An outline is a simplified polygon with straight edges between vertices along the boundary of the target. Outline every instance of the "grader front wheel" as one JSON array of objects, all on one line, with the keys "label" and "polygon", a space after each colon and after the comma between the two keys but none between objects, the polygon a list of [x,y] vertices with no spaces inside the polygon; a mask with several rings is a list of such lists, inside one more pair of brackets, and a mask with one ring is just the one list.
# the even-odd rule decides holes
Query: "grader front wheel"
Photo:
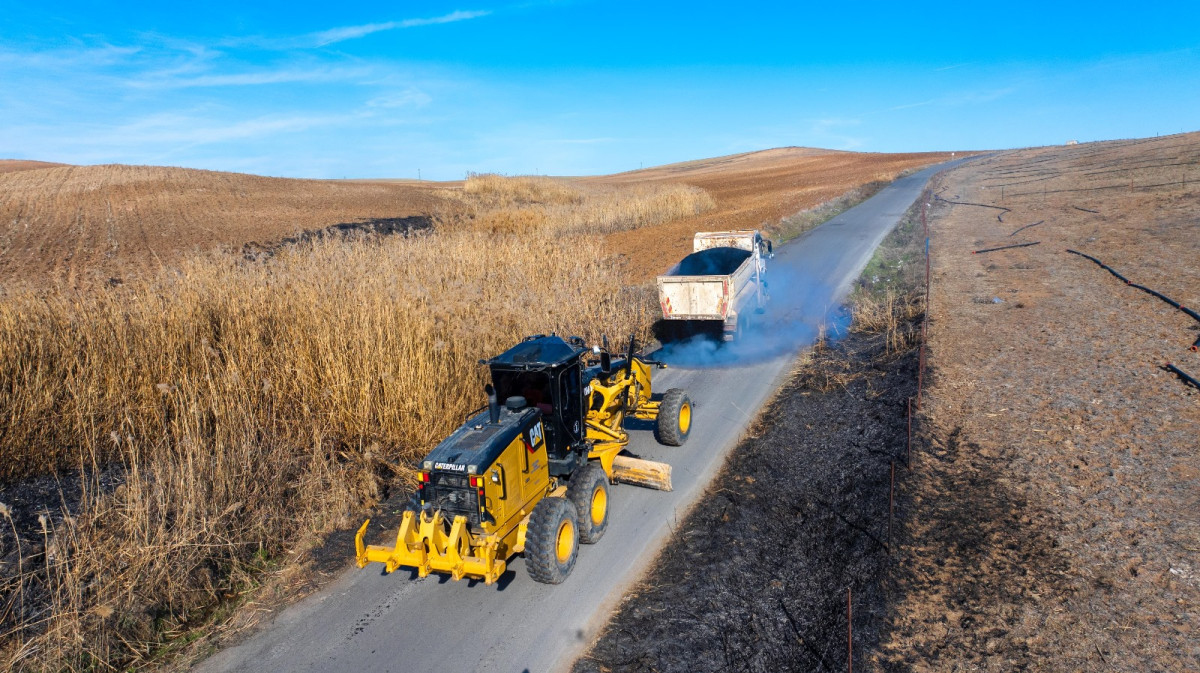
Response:
[{"label": "grader front wheel", "polygon": [[657,432],[659,441],[663,444],[671,446],[680,446],[686,442],[692,426],[692,416],[693,406],[689,396],[683,389],[673,388],[667,391],[661,403],[657,420]]},{"label": "grader front wheel", "polygon": [[574,504],[562,497],[545,497],[534,507],[528,527],[525,550],[527,567],[531,578],[540,583],[560,584],[569,576],[577,559],[579,540],[576,508]]},{"label": "grader front wheel", "polygon": [[591,462],[581,468],[571,479],[566,496],[577,507],[580,543],[593,544],[603,536],[608,524],[608,492],[609,480],[603,468],[597,462]]}]

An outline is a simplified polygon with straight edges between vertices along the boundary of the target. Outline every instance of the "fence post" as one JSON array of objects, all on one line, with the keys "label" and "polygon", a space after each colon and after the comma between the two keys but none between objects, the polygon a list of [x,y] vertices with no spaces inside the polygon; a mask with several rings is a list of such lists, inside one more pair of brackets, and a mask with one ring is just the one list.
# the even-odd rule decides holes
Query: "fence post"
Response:
[{"label": "fence post", "polygon": [[895,461],[891,460],[891,471],[889,497],[889,512],[887,538],[887,550],[890,556],[892,550],[891,541],[892,530],[894,511],[894,497],[895,475]]},{"label": "fence post", "polygon": [[911,397],[907,399],[907,424],[908,428],[906,449],[905,456],[905,465],[910,467],[911,463],[912,428],[912,399]]},{"label": "fence post", "polygon": [[852,661],[853,657],[852,628],[852,594],[851,587],[847,587],[847,608],[848,642],[848,673],[852,673],[853,669]]}]

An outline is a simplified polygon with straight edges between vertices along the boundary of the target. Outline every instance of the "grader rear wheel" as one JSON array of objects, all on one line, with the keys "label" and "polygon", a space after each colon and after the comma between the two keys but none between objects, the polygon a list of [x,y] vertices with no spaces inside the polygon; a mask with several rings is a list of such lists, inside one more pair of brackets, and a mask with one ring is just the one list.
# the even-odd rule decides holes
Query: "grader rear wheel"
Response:
[{"label": "grader rear wheel", "polygon": [[570,574],[577,559],[579,540],[576,508],[574,504],[562,497],[546,497],[535,506],[528,526],[525,551],[527,568],[532,579],[540,583],[561,584]]},{"label": "grader rear wheel", "polygon": [[680,446],[686,442],[692,426],[692,416],[693,406],[689,396],[683,389],[673,388],[667,391],[660,405],[657,421],[657,432],[659,441],[663,444],[671,446]]}]

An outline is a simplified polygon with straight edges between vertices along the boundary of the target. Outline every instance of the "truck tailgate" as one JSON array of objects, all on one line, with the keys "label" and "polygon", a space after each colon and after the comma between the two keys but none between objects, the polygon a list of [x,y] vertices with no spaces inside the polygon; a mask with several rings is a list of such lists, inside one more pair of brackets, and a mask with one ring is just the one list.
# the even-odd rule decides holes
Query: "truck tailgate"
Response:
[{"label": "truck tailgate", "polygon": [[725,319],[729,306],[729,286],[730,276],[660,276],[658,280],[659,295],[664,317],[668,319],[707,320]]}]

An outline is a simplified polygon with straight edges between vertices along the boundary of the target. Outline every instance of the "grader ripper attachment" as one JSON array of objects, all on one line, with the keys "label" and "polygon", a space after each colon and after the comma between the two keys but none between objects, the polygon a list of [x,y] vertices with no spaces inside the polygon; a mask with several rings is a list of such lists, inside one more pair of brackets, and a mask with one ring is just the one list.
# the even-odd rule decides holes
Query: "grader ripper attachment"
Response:
[{"label": "grader ripper attachment", "polygon": [[596,543],[607,529],[609,483],[622,482],[671,491],[670,465],[620,455],[630,440],[624,424],[629,417],[655,422],[659,442],[678,447],[686,441],[692,425],[692,402],[683,389],[670,389],[658,400],[652,394],[651,367],[666,367],[637,353],[632,337],[625,358],[613,360],[606,345],[588,350],[581,338],[536,335],[528,338],[493,359],[479,361],[490,366],[492,383],[487,386],[488,404],[444,440],[420,464],[418,491],[402,519],[394,546],[365,545],[369,520],[358,530],[355,541],[358,567],[379,561],[389,573],[401,567],[413,567],[422,578],[432,572],[446,573],[456,580],[466,577],[494,583],[506,569],[511,555],[524,552],[530,575],[537,581],[556,584],[565,580],[573,568],[580,543]]}]

